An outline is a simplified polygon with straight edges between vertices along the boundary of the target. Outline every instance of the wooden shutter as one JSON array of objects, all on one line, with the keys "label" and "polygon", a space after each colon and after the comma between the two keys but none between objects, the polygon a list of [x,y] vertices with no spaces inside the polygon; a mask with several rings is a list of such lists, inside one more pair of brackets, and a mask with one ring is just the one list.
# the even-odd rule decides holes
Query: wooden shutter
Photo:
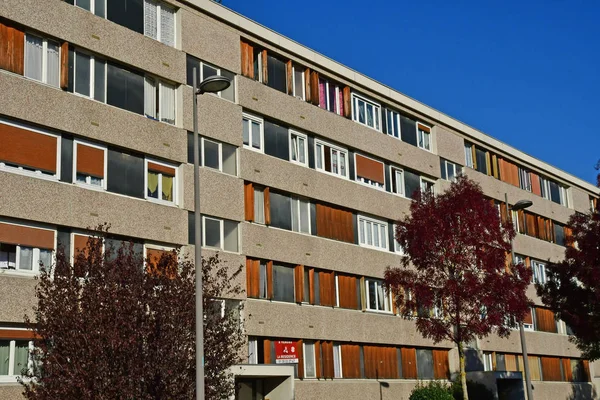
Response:
[{"label": "wooden shutter", "polygon": [[546,332],[557,333],[557,328],[556,323],[553,312],[547,309],[537,307],[535,308],[536,324],[536,330]]},{"label": "wooden shutter", "polygon": [[155,172],[161,173],[168,176],[174,177],[176,173],[176,172],[175,168],[169,167],[164,165],[151,162],[148,162],[148,170]]},{"label": "wooden shutter", "polygon": [[342,275],[338,275],[339,307],[344,308],[353,309],[357,309],[360,307],[357,303],[356,280],[356,277]]},{"label": "wooden shutter", "polygon": [[526,231],[527,235],[539,238],[539,234],[538,225],[536,220],[536,216],[530,213],[526,212],[524,213],[526,220]]},{"label": "wooden shutter", "polygon": [[487,175],[489,176],[493,174],[491,166],[491,156],[489,151],[486,151],[485,153],[486,163],[486,167]]},{"label": "wooden shutter", "polygon": [[504,222],[508,222],[509,220],[508,215],[509,215],[507,211],[506,203],[500,203],[500,209],[501,221]]},{"label": "wooden shutter", "polygon": [[529,308],[524,317],[523,323],[528,324],[533,324],[533,319],[532,312],[531,308]]},{"label": "wooden shutter", "polygon": [[532,172],[530,172],[532,191],[533,193],[539,196],[541,196],[541,189],[540,180],[538,175]]},{"label": "wooden shutter", "polygon": [[269,339],[264,339],[264,343],[263,347],[264,351],[264,363],[267,364],[275,363],[275,359],[274,361],[271,356],[271,351],[272,341]]},{"label": "wooden shutter", "polygon": [[314,275],[315,273],[314,268],[310,268],[309,271],[309,283],[308,281],[309,287],[309,303],[312,305],[316,304],[315,303],[315,294],[314,279]]},{"label": "wooden shutter", "polygon": [[[254,221],[254,191],[253,184],[247,181],[244,185],[244,202],[245,220],[250,222]],[[265,210],[266,212],[266,205]]]},{"label": "wooden shutter", "polygon": [[333,347],[333,341],[322,341],[321,344],[322,363],[323,365],[322,373],[322,377],[326,379],[334,379],[334,370]]},{"label": "wooden shutter", "polygon": [[266,265],[267,288],[267,298],[272,300],[273,296],[273,261],[268,261]]},{"label": "wooden shutter", "polygon": [[556,357],[541,357],[542,373],[542,377],[544,381],[563,381],[561,370],[561,366],[560,359]]},{"label": "wooden shutter", "polygon": [[473,143],[471,146],[471,153],[473,165],[473,169],[477,169],[477,162],[476,151],[476,147]]},{"label": "wooden shutter", "polygon": [[104,177],[105,153],[104,149],[88,146],[77,142],[77,149],[76,147],[77,154],[76,167],[77,173],[79,173],[103,179]]},{"label": "wooden shutter", "polygon": [[268,60],[267,51],[266,49],[261,51],[260,55],[262,60],[262,83],[267,84],[268,84]]},{"label": "wooden shutter", "polygon": [[146,267],[146,272],[152,275],[159,276],[163,274],[171,278],[177,277],[177,259],[175,254],[170,251],[165,250],[146,248],[146,255],[147,262]]},{"label": "wooden shutter", "polygon": [[241,44],[241,63],[242,75],[252,79],[254,79],[254,51],[253,46],[249,44],[242,41]]},{"label": "wooden shutter", "polygon": [[303,340],[299,340],[296,342],[296,346],[298,358],[298,378],[303,379],[304,377],[304,363],[303,344]]},{"label": "wooden shutter", "polygon": [[55,174],[57,170],[57,147],[58,137],[39,133],[9,125],[4,124],[0,124],[0,160],[8,163],[31,168]]},{"label": "wooden shutter", "polygon": [[396,347],[363,345],[364,365],[364,377],[368,379],[384,378],[385,379],[393,379],[398,378],[398,364]]},{"label": "wooden shutter", "polygon": [[361,378],[360,363],[360,350],[359,345],[353,344],[343,344],[340,346],[341,348],[342,368],[343,378],[354,378],[358,379]]},{"label": "wooden shutter", "polygon": [[304,69],[304,75],[305,95],[305,101],[310,103],[311,101],[311,73],[309,68]]},{"label": "wooden shutter", "polygon": [[449,371],[448,354],[448,350],[433,350],[432,352],[433,356],[433,360],[434,376],[435,379],[449,379]]},{"label": "wooden shutter", "polygon": [[415,348],[408,348],[404,347],[401,348],[402,370],[403,378],[408,379],[417,379],[417,373],[416,352]]},{"label": "wooden shutter", "polygon": [[300,265],[296,266],[294,271],[295,277],[294,276],[295,295],[295,299],[297,303],[301,303],[305,299],[303,298],[304,294],[304,266]]},{"label": "wooden shutter", "polygon": [[492,157],[491,161],[492,167],[492,173],[494,177],[494,178],[499,179],[499,178],[498,159],[496,154],[493,154]]},{"label": "wooden shutter", "polygon": [[573,371],[571,365],[571,360],[568,358],[562,358],[561,360],[563,372],[564,372],[564,380],[568,382],[572,382],[574,381],[573,376]]},{"label": "wooden shutter", "polygon": [[385,184],[384,175],[384,164],[378,161],[356,154],[356,175],[369,180],[377,182],[383,185]]},{"label": "wooden shutter", "polygon": [[582,360],[583,368],[583,381],[588,382],[590,381],[590,375],[589,364],[589,360]]},{"label": "wooden shutter", "polygon": [[573,241],[572,232],[572,228],[565,226],[564,228],[565,244],[570,247],[573,247]]},{"label": "wooden shutter", "polygon": [[247,297],[258,298],[259,296],[260,274],[260,261],[247,258],[246,261],[246,266],[247,288]]},{"label": "wooden shutter", "polygon": [[541,374],[539,358],[538,356],[532,356],[528,355],[528,361],[530,373],[531,380],[541,380]]},{"label": "wooden shutter", "polygon": [[361,308],[364,312],[366,309],[366,294],[365,279],[366,278],[362,277],[360,279],[360,284],[361,304]]},{"label": "wooden shutter", "polygon": [[68,85],[68,73],[69,65],[68,61],[69,55],[69,46],[68,42],[63,42],[60,48],[60,88],[67,91]]},{"label": "wooden shutter", "polygon": [[518,222],[519,232],[524,233],[526,232],[525,223],[525,214],[524,210],[518,210],[517,213],[517,218]]},{"label": "wooden shutter", "polygon": [[506,371],[510,371],[515,372],[519,370],[517,364],[517,359],[516,355],[512,354],[505,354],[505,361]]},{"label": "wooden shutter", "polygon": [[349,86],[345,86],[343,90],[343,95],[344,113],[344,117],[349,118],[351,118],[352,113],[351,96],[351,89]]},{"label": "wooden shutter", "polygon": [[4,223],[0,223],[0,242],[15,245],[19,245],[44,249],[54,249],[55,237],[55,233],[54,231]]},{"label": "wooden shutter", "polygon": [[321,342],[317,340],[317,341],[314,342],[314,348],[315,370],[315,375],[318,379],[319,378],[323,377],[322,363],[321,356]]},{"label": "wooden shutter", "polygon": [[0,68],[20,75],[24,75],[24,49],[25,45],[24,36],[24,32],[15,28],[0,23]]},{"label": "wooden shutter", "polygon": [[320,102],[319,91],[319,73],[315,71],[311,71],[310,82],[310,99],[312,104],[318,106],[319,106]]},{"label": "wooden shutter", "polygon": [[13,340],[29,340],[40,339],[40,336],[36,335],[32,330],[10,329],[2,329],[0,332],[0,340],[6,340],[4,339]]},{"label": "wooden shutter", "polygon": [[329,272],[321,271],[319,273],[320,305],[325,306],[335,306],[335,280],[333,272]]},{"label": "wooden shutter", "polygon": [[286,78],[287,94],[289,95],[293,95],[293,85],[294,81],[293,70],[293,64],[291,60],[289,60],[286,64]]},{"label": "wooden shutter", "polygon": [[264,215],[265,225],[269,225],[271,224],[270,203],[270,189],[269,187],[265,187],[263,192],[264,198]]},{"label": "wooden shutter", "polygon": [[73,255],[75,259],[81,252],[86,258],[89,254],[87,247],[88,245],[88,240],[90,241],[90,245],[92,246],[96,245],[98,241],[101,241],[101,239],[85,235],[81,235],[75,234],[73,237],[73,248],[74,250]]}]

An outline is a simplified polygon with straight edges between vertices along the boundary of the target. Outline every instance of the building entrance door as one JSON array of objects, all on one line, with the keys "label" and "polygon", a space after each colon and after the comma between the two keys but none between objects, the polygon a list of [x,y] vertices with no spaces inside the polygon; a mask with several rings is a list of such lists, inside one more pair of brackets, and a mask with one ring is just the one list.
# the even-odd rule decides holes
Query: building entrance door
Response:
[{"label": "building entrance door", "polygon": [[241,379],[236,379],[236,393],[235,400],[264,400],[264,380],[259,378],[245,378]]}]

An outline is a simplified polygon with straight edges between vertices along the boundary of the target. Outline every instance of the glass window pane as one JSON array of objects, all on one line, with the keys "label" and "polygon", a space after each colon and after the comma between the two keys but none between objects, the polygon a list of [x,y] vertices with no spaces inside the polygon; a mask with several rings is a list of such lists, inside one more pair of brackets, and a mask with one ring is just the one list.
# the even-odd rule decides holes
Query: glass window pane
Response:
[{"label": "glass window pane", "polygon": [[39,268],[41,269],[39,270],[44,270],[48,268],[52,265],[52,251],[48,250],[40,249],[40,253],[39,260],[41,264]]},{"label": "glass window pane", "polygon": [[6,340],[0,340],[0,376],[7,375],[8,375],[9,362],[10,348],[10,341]]},{"label": "glass window pane", "polygon": [[434,379],[433,368],[433,363],[432,350],[418,349],[416,351],[417,360],[418,378],[421,379]]},{"label": "glass window pane", "polygon": [[245,119],[243,119],[243,142],[245,145],[249,145],[250,141],[250,126],[251,122],[249,120]]},{"label": "glass window pane", "polygon": [[267,284],[266,265],[262,261],[260,265],[259,276],[259,298],[266,298],[267,296]]},{"label": "glass window pane", "polygon": [[223,172],[227,173],[231,175],[237,176],[236,147],[228,144],[222,143],[222,156],[223,160],[222,161],[223,165],[222,166]]},{"label": "glass window pane", "polygon": [[204,162],[204,166],[216,169],[219,169],[219,144],[208,140],[203,140],[204,148],[204,156],[203,158]]},{"label": "glass window pane", "polygon": [[47,56],[46,79],[46,83],[53,86],[58,87],[59,85],[59,47],[57,43],[51,41],[47,41]]},{"label": "glass window pane", "polygon": [[86,96],[90,96],[90,58],[88,55],[76,52],[75,63],[75,92]]},{"label": "glass window pane", "polygon": [[263,189],[254,187],[254,221],[257,223],[264,223],[264,194]]},{"label": "glass window pane", "polygon": [[75,3],[75,5],[86,10],[91,11],[91,4],[90,0],[76,0]]},{"label": "glass window pane", "polygon": [[304,347],[305,355],[304,353],[305,367],[305,378],[312,378],[316,377],[315,358],[315,352],[314,343],[310,342],[305,342]]},{"label": "glass window pane", "polygon": [[32,270],[33,262],[33,248],[29,247],[25,247],[21,246],[20,248],[19,261],[19,269],[22,270]]},{"label": "glass window pane", "polygon": [[14,362],[14,369],[13,371],[14,375],[20,375],[23,371],[23,370],[27,368],[28,364],[29,352],[29,345],[27,341],[16,341],[15,345]]},{"label": "glass window pane", "polygon": [[224,251],[238,252],[238,223],[234,221],[224,220]]},{"label": "glass window pane", "polygon": [[365,221],[361,219],[360,221],[359,219],[359,243],[365,244]]},{"label": "glass window pane", "polygon": [[367,235],[366,240],[366,244],[371,245],[372,245],[373,241],[372,234],[373,234],[372,227],[372,223],[368,221],[366,221],[366,233]]},{"label": "glass window pane", "polygon": [[218,75],[218,71],[217,69],[213,67],[203,63],[202,68],[202,80],[204,80],[212,76]]},{"label": "glass window pane", "polygon": [[383,284],[379,283],[377,285],[377,294],[378,306],[378,310],[385,310],[386,308],[384,304],[385,299],[383,286],[381,285]]},{"label": "glass window pane", "polygon": [[208,247],[212,247],[221,248],[221,236],[220,227],[221,221],[208,218],[205,218],[205,240],[204,244]]},{"label": "glass window pane", "polygon": [[297,199],[292,199],[291,202],[291,208],[292,226],[292,230],[298,232],[300,231],[299,226],[299,209],[298,211],[299,204],[299,200]]},{"label": "glass window pane", "polygon": [[160,20],[161,26],[161,36],[160,41],[165,44],[169,46],[175,46],[175,14],[174,10],[162,3],[161,6]]},{"label": "glass window pane", "polygon": [[274,300],[290,302],[294,302],[294,269],[288,267],[277,265],[273,265],[273,292]]},{"label": "glass window pane", "polygon": [[94,99],[103,102],[105,101],[105,71],[106,67],[104,61],[96,59],[94,66]]},{"label": "glass window pane", "polygon": [[374,108],[371,104],[367,104],[366,108],[367,112],[367,117],[366,124],[371,127],[374,127]]},{"label": "glass window pane", "polygon": [[294,95],[299,98],[304,99],[303,90],[304,92],[303,76],[303,72],[301,68],[295,66],[294,71]]},{"label": "glass window pane", "polygon": [[331,84],[333,85],[329,85],[329,94],[329,111],[336,112],[337,112],[337,104],[336,89],[335,85]]},{"label": "glass window pane", "polygon": [[300,231],[304,233],[310,233],[309,230],[309,207],[308,202],[302,201],[300,201]]},{"label": "glass window pane", "polygon": [[298,152],[299,162],[305,164],[306,162],[305,156],[306,152],[305,142],[305,138],[301,137],[298,137]]},{"label": "glass window pane", "polygon": [[16,269],[16,246],[7,244],[0,244],[0,268],[7,269]]},{"label": "glass window pane", "polygon": [[43,49],[43,41],[41,38],[28,34],[26,35],[25,54],[25,76],[42,82],[42,71]]},{"label": "glass window pane", "polygon": [[316,147],[316,167],[317,169],[321,169],[323,168],[322,161],[322,151],[323,149],[321,144],[317,144]]},{"label": "glass window pane", "polygon": [[161,173],[162,179],[162,200],[169,201],[171,202],[174,201],[173,192],[174,177],[162,174]]},{"label": "glass window pane", "polygon": [[260,149],[261,147],[260,126],[260,124],[256,122],[252,121],[252,146],[257,149]]},{"label": "glass window pane", "polygon": [[105,5],[105,1],[107,0],[95,0],[95,7],[94,14],[98,16],[104,18],[106,14]]},{"label": "glass window pane", "polygon": [[[157,21],[158,17],[157,12],[157,7],[156,3],[152,0],[144,0],[144,35],[145,35],[154,39],[157,39],[158,26]],[[127,8],[127,2],[125,2],[125,8]]]},{"label": "glass window pane", "polygon": [[365,123],[365,103],[361,100],[357,100],[358,108],[358,118],[360,123]]},{"label": "glass window pane", "polygon": [[221,92],[221,97],[225,99],[229,100],[233,102],[235,101],[235,75],[229,71],[221,70],[221,75],[229,79],[231,83],[229,87]]},{"label": "glass window pane", "polygon": [[368,285],[369,303],[369,309],[374,310],[376,310],[377,305],[376,298],[376,287],[375,282],[372,281],[368,281]]},{"label": "glass window pane", "polygon": [[377,247],[380,247],[379,240],[379,228],[378,224],[373,224],[373,245]]},{"label": "glass window pane", "polygon": [[291,160],[294,161],[298,161],[298,136],[296,135],[292,135],[291,138],[291,145],[292,149],[291,154]]}]

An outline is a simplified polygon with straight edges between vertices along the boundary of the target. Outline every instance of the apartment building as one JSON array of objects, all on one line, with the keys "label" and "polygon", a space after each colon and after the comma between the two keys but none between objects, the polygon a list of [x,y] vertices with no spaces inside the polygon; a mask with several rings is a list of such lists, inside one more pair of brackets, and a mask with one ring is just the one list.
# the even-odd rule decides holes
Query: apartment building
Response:
[{"label": "apartment building", "polygon": [[[600,365],[586,361],[568,339],[569,328],[540,303],[532,283],[546,281],[545,263],[563,257],[567,220],[573,212],[588,212],[600,195],[595,186],[528,155],[272,31],[210,0],[5,0],[0,3],[0,375],[0,399],[20,398],[16,375],[29,364],[30,333],[23,327],[23,317],[35,305],[34,288],[40,261],[48,266],[59,244],[72,256],[91,233],[86,228],[108,221],[112,225],[108,246],[132,239],[138,252],[149,257],[174,248],[189,250],[194,242],[192,80],[195,66],[199,80],[218,73],[232,79],[232,85],[220,94],[199,96],[202,224],[204,255],[218,253],[231,266],[244,265],[243,281],[248,347],[247,364],[235,367],[239,399],[358,399],[371,398],[406,399],[418,380],[447,379],[459,369],[455,347],[446,341],[435,345],[418,334],[413,321],[401,319],[381,283],[385,267],[399,264],[404,253],[393,237],[394,223],[408,212],[412,194],[418,190],[443,192],[460,172],[479,183],[488,197],[500,203],[507,192],[510,204],[522,199],[532,200],[533,206],[516,214],[516,254],[535,271],[528,293],[536,304],[525,323],[530,366],[536,399],[583,398],[597,389]],[[491,336],[469,346],[469,376],[498,390],[521,385],[523,360],[517,331],[506,339]]]}]

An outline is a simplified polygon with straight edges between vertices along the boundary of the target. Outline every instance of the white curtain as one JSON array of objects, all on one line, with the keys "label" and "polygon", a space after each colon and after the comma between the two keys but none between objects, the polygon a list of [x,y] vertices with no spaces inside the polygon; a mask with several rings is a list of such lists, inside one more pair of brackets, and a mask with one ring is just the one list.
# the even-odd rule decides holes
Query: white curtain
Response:
[{"label": "white curtain", "polygon": [[149,0],[145,0],[144,5],[144,33],[145,35],[154,39],[157,39],[157,4],[153,1]]},{"label": "white curtain", "polygon": [[33,260],[33,248],[27,247],[22,247],[20,248],[19,259],[19,269],[24,270],[32,270]]},{"label": "white curtain", "polygon": [[59,84],[59,47],[57,43],[48,40],[47,47],[47,83],[58,88]]},{"label": "white curtain", "polygon": [[258,188],[254,188],[254,218],[256,223],[264,223],[264,194],[263,190]]},{"label": "white curtain", "polygon": [[149,77],[145,77],[144,92],[144,111],[145,115],[152,118],[156,118],[156,84],[154,78]]},{"label": "white curtain", "polygon": [[25,54],[25,76],[42,82],[42,71],[43,49],[43,41],[41,38],[28,34],[26,35]]},{"label": "white curtain", "polygon": [[166,122],[171,124],[175,124],[175,90],[174,86],[162,83],[161,84],[160,109],[160,117],[161,121]]},{"label": "white curtain", "polygon": [[174,47],[175,45],[175,11],[169,7],[168,7],[163,4],[161,7],[161,36],[160,41],[165,44]]}]

